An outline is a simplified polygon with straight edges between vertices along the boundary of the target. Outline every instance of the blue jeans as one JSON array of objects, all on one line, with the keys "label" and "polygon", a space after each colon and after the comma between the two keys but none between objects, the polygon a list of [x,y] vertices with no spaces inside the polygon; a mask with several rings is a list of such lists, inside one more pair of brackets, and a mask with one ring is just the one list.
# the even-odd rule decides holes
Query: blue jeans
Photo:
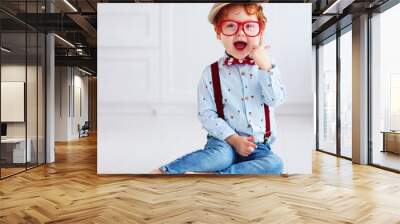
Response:
[{"label": "blue jeans", "polygon": [[185,155],[159,168],[166,174],[181,174],[189,171],[192,172],[201,172],[225,174],[281,174],[283,169],[283,163],[281,159],[271,151],[270,145],[267,143],[256,143],[257,146],[253,152],[247,157],[239,155],[233,147],[226,142],[210,136],[207,136],[207,143],[204,148]]}]

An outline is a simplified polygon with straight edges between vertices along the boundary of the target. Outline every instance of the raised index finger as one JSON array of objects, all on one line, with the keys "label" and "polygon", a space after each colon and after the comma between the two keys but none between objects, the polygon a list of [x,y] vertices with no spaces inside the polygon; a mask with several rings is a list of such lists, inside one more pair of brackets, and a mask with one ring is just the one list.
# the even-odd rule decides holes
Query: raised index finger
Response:
[{"label": "raised index finger", "polygon": [[265,45],[264,40],[264,34],[260,34],[260,38],[259,47],[264,47],[264,43]]}]

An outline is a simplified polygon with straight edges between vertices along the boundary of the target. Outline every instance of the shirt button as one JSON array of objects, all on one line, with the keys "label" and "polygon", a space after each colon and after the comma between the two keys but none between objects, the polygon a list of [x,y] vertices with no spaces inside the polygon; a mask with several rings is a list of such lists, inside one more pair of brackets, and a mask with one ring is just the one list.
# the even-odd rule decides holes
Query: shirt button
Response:
[{"label": "shirt button", "polygon": [[244,98],[247,100],[250,98],[247,96]]},{"label": "shirt button", "polygon": [[243,72],[241,72],[241,75],[245,75],[245,73]]}]

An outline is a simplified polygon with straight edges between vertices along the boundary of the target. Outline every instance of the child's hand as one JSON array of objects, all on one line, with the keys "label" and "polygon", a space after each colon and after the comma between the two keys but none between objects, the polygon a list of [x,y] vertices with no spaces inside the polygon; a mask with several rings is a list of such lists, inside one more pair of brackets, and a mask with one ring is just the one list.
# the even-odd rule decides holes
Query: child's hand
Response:
[{"label": "child's hand", "polygon": [[235,134],[236,135],[229,136],[226,140],[229,144],[233,146],[237,153],[241,155],[246,157],[252,153],[256,147],[256,144],[254,144],[254,137],[252,136],[248,137],[244,136],[240,136]]},{"label": "child's hand", "polygon": [[272,67],[272,66],[269,59],[268,52],[268,51],[270,47],[269,45],[264,46],[264,39],[263,41],[264,36],[262,34],[260,37],[260,44],[258,45],[253,46],[253,50],[250,52],[249,56],[253,59],[260,69],[267,71],[269,71]]}]

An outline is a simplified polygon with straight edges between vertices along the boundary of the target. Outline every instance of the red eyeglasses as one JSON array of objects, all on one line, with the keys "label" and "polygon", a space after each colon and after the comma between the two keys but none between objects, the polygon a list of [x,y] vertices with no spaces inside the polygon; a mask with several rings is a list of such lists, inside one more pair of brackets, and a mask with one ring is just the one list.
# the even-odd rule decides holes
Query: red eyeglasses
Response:
[{"label": "red eyeglasses", "polygon": [[242,27],[243,30],[246,35],[252,37],[258,36],[261,30],[261,23],[257,21],[248,21],[240,22],[232,20],[224,20],[220,22],[218,27],[219,27],[221,31],[224,35],[229,36],[235,35],[239,31],[239,27]]}]

